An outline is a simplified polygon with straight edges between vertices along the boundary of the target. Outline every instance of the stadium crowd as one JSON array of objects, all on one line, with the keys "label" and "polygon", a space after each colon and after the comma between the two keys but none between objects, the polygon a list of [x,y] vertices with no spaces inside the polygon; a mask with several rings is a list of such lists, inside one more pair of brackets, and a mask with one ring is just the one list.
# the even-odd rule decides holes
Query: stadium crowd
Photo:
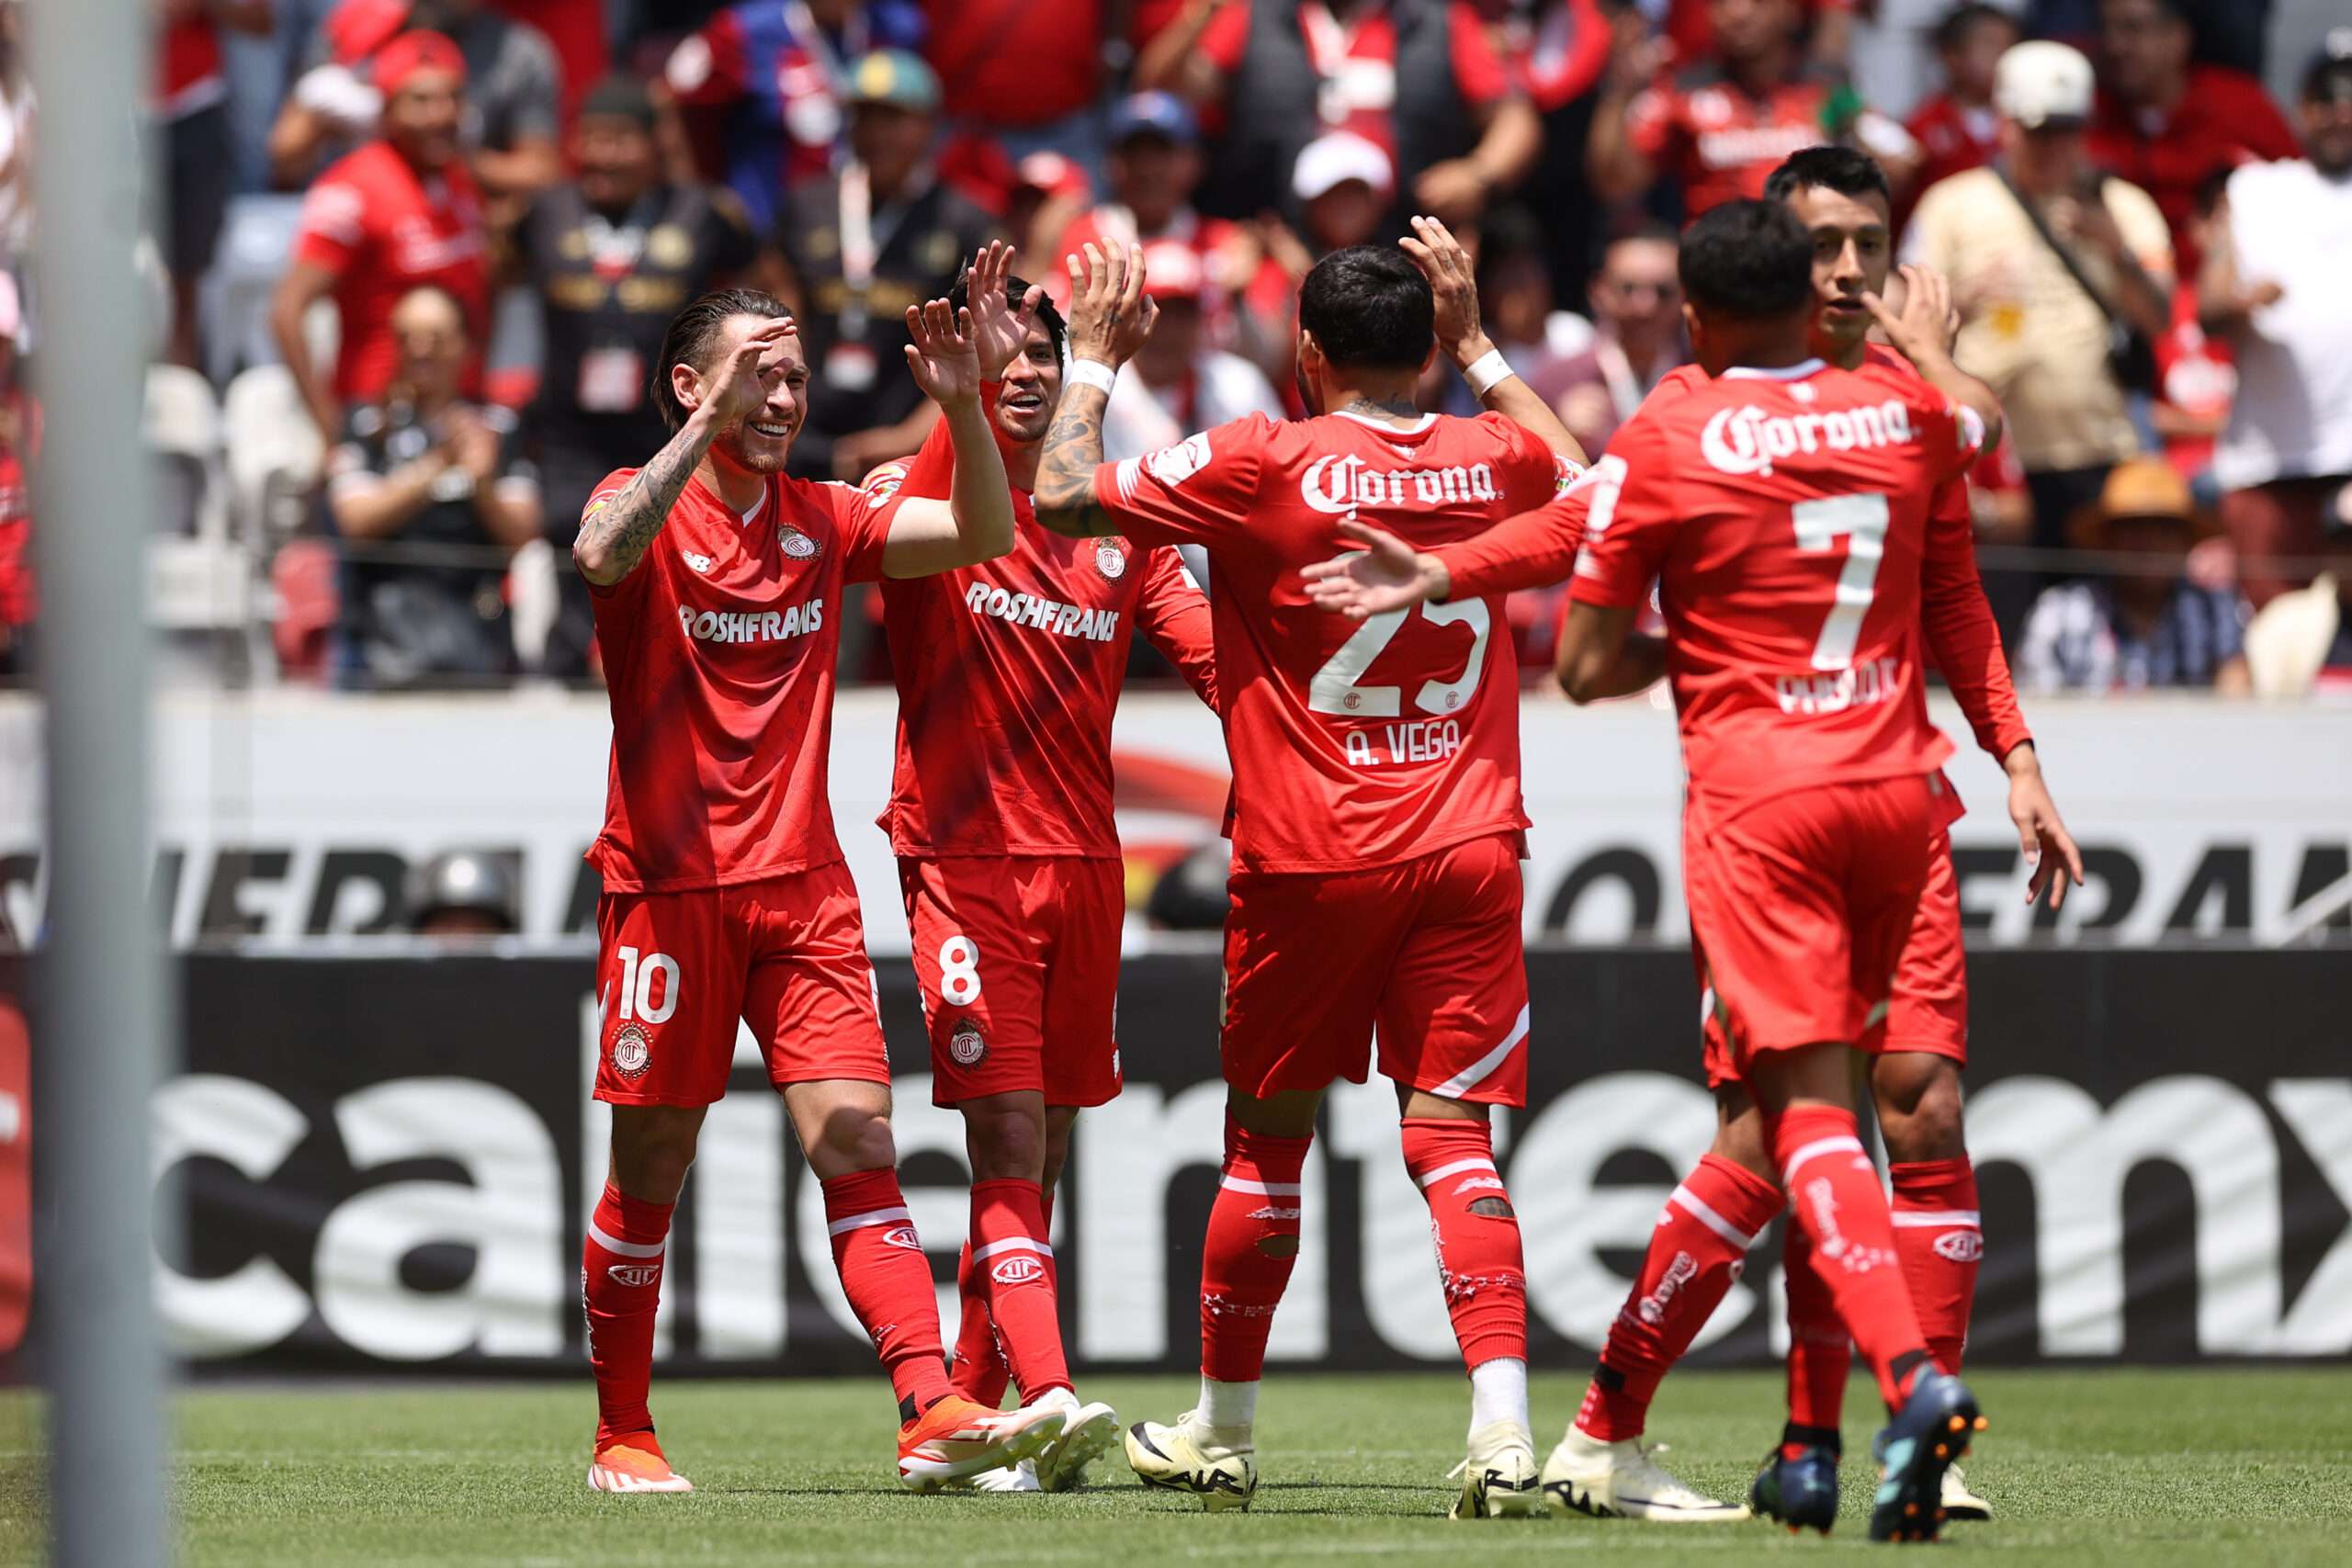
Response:
[{"label": "stadium crowd", "polygon": [[[1948,277],[1959,320],[1956,358],[2000,395],[2010,434],[1971,477],[1981,558],[2005,636],[2029,687],[2093,693],[2172,686],[2289,695],[2352,682],[2352,304],[2324,272],[2352,239],[2352,32],[2302,0],[154,0],[154,343],[146,421],[172,549],[163,620],[205,674],[386,688],[598,678],[586,591],[562,563],[593,482],[662,435],[646,385],[665,322],[695,294],[733,281],[771,289],[799,320],[815,377],[794,471],[852,481],[921,447],[938,412],[899,368],[906,305],[939,295],[988,239],[1012,243],[1023,275],[1067,291],[1060,256],[1088,238],[1139,242],[1162,323],[1105,416],[1108,455],[1131,457],[1247,412],[1294,412],[1295,284],[1317,256],[1435,214],[1465,236],[1495,338],[1591,454],[1686,355],[1672,246],[1678,225],[1823,141],[1871,152],[1896,186],[1896,253]],[[19,55],[26,7],[0,4],[0,675],[29,668],[36,606],[24,462],[40,441],[30,151],[40,122]],[[1530,671],[1547,667],[1564,604],[1557,590],[1514,600],[1514,629]],[[887,680],[888,650],[870,613],[842,640],[846,674]],[[1443,367],[1422,388],[1426,406],[1475,411],[1461,378]]]}]

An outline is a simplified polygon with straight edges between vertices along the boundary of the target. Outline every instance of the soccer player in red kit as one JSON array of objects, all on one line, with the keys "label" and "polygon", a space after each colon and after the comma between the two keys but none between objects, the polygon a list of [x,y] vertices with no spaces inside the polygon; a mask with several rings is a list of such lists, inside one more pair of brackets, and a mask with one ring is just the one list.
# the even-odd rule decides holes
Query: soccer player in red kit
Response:
[{"label": "soccer player in red kit", "polygon": [[[1932,1538],[1939,1529],[1941,1476],[1981,1421],[1973,1393],[1932,1361],[1896,1254],[1887,1202],[1858,1136],[1849,1055],[1886,1001],[1947,812],[1939,769],[1951,747],[1927,721],[1918,618],[1931,495],[1974,457],[1983,426],[1941,392],[1839,370],[1810,355],[1812,239],[1784,204],[1738,201],[1710,210],[1684,233],[1679,266],[1694,350],[1711,382],[1645,410],[1617,434],[1596,478],[1559,662],[1562,684],[1578,703],[1642,689],[1664,671],[1673,684],[1687,769],[1685,888],[1709,1009],[1721,1022],[1728,1066],[1756,1099],[1781,1186],[1841,1317],[1870,1365],[1893,1417],[1874,1446],[1883,1469],[1870,1523],[1872,1540]],[[1663,640],[1631,633],[1655,581],[1668,628]]]},{"label": "soccer player in red kit", "polygon": [[[1657,1466],[1640,1438],[1655,1387],[1696,1337],[1739,1274],[1746,1250],[1782,1207],[1756,1106],[1726,1063],[1719,1023],[1705,1024],[1720,1125],[1713,1145],[1670,1196],[1576,1420],[1546,1465],[1546,1491],[1561,1506],[1596,1515],[1682,1523],[1736,1517],[1744,1510],[1697,1493]],[[1867,1039],[1877,1115],[1893,1160],[1897,1250],[1939,1366],[1957,1372],[1977,1258],[1973,1176],[1960,1134],[1958,1070],[1966,1052],[1965,973],[1948,833],[1942,830],[1894,987],[1887,1019]],[[1771,175],[1770,198],[1788,202],[1813,235],[1816,306],[1812,348],[1829,364],[1916,388],[1923,380],[1998,417],[1989,392],[1951,363],[1946,302],[1934,275],[1912,267],[1900,313],[1881,299],[1888,270],[1887,186],[1866,154],[1827,146],[1796,153]],[[2038,874],[2030,896],[2063,899],[2064,869],[2080,881],[2079,855],[2044,786],[1976,570],[1963,479],[1951,479],[1936,492],[1920,600],[1928,648],[1983,745],[2010,774],[2009,813]],[[1541,586],[1566,575],[1582,536],[1589,490],[1580,487],[1557,504],[1464,544],[1419,554],[1387,536],[1363,535],[1370,552],[1308,570],[1321,602],[1357,616],[1431,598]],[[1838,1407],[1846,1380],[1849,1341],[1798,1235],[1792,1280],[1791,1424],[1756,1501],[1774,1517],[1835,1515]],[[1988,1517],[1953,1467],[1945,1473],[1943,1502],[1952,1518]],[[1663,381],[1653,402],[1708,384],[1705,371],[1688,366]],[[1873,319],[1903,353],[1865,342]]]},{"label": "soccer player in red kit", "polygon": [[[1464,537],[1553,494],[1576,445],[1479,331],[1467,260],[1441,226],[1419,220],[1407,248],[1353,247],[1323,258],[1300,285],[1298,361],[1308,421],[1236,420],[1137,461],[1101,464],[1101,418],[1115,372],[1151,329],[1138,254],[1074,257],[1073,366],[1038,468],[1038,520],[1078,537],[1121,534],[1140,546],[1197,541],[1213,559],[1216,683],[1234,773],[1222,1061],[1228,1089],[1225,1158],[1204,1249],[1201,1402],[1177,1423],[1132,1426],[1127,1458],[1147,1483],[1192,1492],[1214,1508],[1247,1506],[1255,1488],[1253,1416],[1269,1330],[1297,1251],[1304,1168],[1322,1093],[1340,1077],[1363,1082],[1374,1062],[1397,1086],[1406,1163],[1429,1202],[1446,1300],[1473,1386],[1466,1478],[1456,1517],[1528,1513],[1541,1500],[1526,1411],[1524,1269],[1515,1217],[1493,1156],[1487,1108],[1523,1104],[1529,1001],[1521,949],[1521,848],[1515,682],[1498,599],[1354,625],[1312,605],[1298,570],[1330,552],[1340,518],[1364,515],[1426,543]],[[1471,421],[1418,412],[1412,390],[1442,342],[1493,412]]]},{"label": "soccer player in red kit", "polygon": [[828,811],[827,770],[836,645],[844,584],[966,567],[1009,548],[1012,520],[1002,466],[980,404],[977,357],[944,300],[908,312],[910,370],[941,408],[959,460],[950,501],[899,501],[785,477],[786,457],[804,413],[808,368],[790,317],[766,294],[731,289],[701,297],[670,324],[655,389],[673,439],[641,468],[617,470],[592,492],[573,551],[591,590],[615,722],[606,820],[588,857],[601,874],[597,1098],[613,1105],[610,1177],[586,1230],[582,1290],[600,1408],[590,1485],[613,1492],[688,1492],[662,1452],[646,1404],[666,1231],[708,1105],[725,1092],[740,1018],[758,1042],[823,1194],[836,1262],[848,1301],[874,1339],[900,1401],[899,1478],[918,1491],[1025,1457],[1061,1431],[1063,1411],[989,1412],[948,1390],[933,1279],[895,1174],[888,1066],[857,903]]},{"label": "soccer player in red kit", "polygon": [[[1119,1436],[1111,1406],[1076,1401],[1061,1342],[1049,1224],[1053,1194],[1080,1109],[1113,1099],[1121,1084],[1114,1025],[1125,886],[1113,806],[1111,725],[1135,633],[1141,630],[1214,705],[1208,604],[1171,547],[1140,548],[1121,538],[1070,539],[1038,527],[1030,498],[1041,447],[1061,391],[1065,325],[1042,289],[1008,276],[1010,248],[995,245],[949,299],[969,307],[984,391],[1013,495],[1014,548],[998,559],[882,588],[899,711],[892,797],[881,820],[898,856],[932,1052],[934,1101],[962,1111],[973,1179],[969,1239],[958,1268],[963,1312],[951,1376],[957,1393],[994,1409],[1013,1380],[1024,1404],[1066,1406],[1070,1424],[1035,1460],[980,1477],[983,1489],[1067,1491]],[[912,497],[947,494],[956,456],[946,430],[938,426],[921,452],[868,476],[868,491]]]}]

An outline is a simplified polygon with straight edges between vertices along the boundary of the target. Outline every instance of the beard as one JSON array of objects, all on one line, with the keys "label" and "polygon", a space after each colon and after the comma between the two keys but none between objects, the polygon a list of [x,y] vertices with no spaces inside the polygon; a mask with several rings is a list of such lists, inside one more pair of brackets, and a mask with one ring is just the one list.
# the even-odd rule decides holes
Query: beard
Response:
[{"label": "beard", "polygon": [[796,424],[792,435],[780,440],[753,434],[741,423],[729,429],[713,442],[713,450],[727,462],[745,470],[764,475],[784,472],[787,467],[790,451],[798,428]]}]

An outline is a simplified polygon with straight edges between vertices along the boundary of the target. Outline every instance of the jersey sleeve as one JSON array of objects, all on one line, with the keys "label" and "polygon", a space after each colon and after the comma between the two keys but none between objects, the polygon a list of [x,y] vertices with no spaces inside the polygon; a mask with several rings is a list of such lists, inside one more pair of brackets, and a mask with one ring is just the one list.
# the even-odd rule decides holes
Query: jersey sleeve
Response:
[{"label": "jersey sleeve", "polygon": [[1180,674],[1212,711],[1221,712],[1216,681],[1212,616],[1206,598],[1176,549],[1162,547],[1148,551],[1148,562],[1136,606],[1137,628],[1176,668]]},{"label": "jersey sleeve", "polygon": [[1634,96],[1625,111],[1625,133],[1632,147],[1645,159],[1655,164],[1665,160],[1676,142],[1678,130],[1677,96],[1670,85],[1660,80]]},{"label": "jersey sleeve", "polygon": [[828,480],[813,487],[814,494],[831,510],[843,553],[843,581],[849,583],[878,581],[884,575],[883,559],[892,523],[906,492],[887,493]]},{"label": "jersey sleeve", "polygon": [[1095,473],[1096,499],[1123,531],[1143,546],[1195,542],[1214,551],[1246,534],[1268,439],[1275,427],[1261,415],[1250,415],[1193,435],[1145,457],[1100,465]]},{"label": "jersey sleeve", "polygon": [[1431,553],[1446,567],[1451,582],[1451,597],[1457,600],[1511,592],[1559,582],[1571,576],[1585,535],[1592,489],[1601,469],[1597,466],[1563,492],[1543,505],[1520,513],[1470,539],[1443,547]]},{"label": "jersey sleeve", "polygon": [[1984,595],[1977,566],[1964,479],[1954,479],[1939,489],[1931,502],[1922,568],[1921,617],[1928,651],[1970,724],[1979,747],[1997,761],[2031,738],[2021,715],[1996,622]]},{"label": "jersey sleeve", "polygon": [[745,44],[740,19],[731,9],[719,12],[702,30],[686,38],[673,51],[663,69],[663,81],[677,102],[696,107],[724,105],[741,96],[749,78]]},{"label": "jersey sleeve", "polygon": [[1656,424],[1637,418],[1616,434],[1610,452],[1592,469],[1583,547],[1577,557],[1571,586],[1571,600],[1609,608],[1637,608],[1646,603],[1679,523],[1674,505],[1671,467]]},{"label": "jersey sleeve", "polygon": [[1504,446],[1498,468],[1499,490],[1513,513],[1539,507],[1564,491],[1585,470],[1555,452],[1541,436],[1502,413],[1490,411],[1478,417],[1495,430]]},{"label": "jersey sleeve", "polygon": [[303,197],[291,257],[297,263],[316,265],[338,276],[346,269],[365,241],[368,201],[366,193],[346,177],[322,177]]},{"label": "jersey sleeve", "polygon": [[1512,88],[1510,77],[1476,6],[1464,0],[1453,0],[1448,6],[1449,43],[1456,86],[1464,104],[1476,107],[1492,104],[1508,96]]}]

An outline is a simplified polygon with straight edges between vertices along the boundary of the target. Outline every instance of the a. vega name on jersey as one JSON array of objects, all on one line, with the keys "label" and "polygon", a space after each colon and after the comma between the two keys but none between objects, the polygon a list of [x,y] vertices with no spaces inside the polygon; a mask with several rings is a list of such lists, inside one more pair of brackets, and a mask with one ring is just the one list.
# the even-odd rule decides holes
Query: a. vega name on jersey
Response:
[{"label": "a. vega name on jersey", "polygon": [[689,637],[703,641],[732,644],[784,640],[816,632],[822,627],[824,604],[820,597],[781,611],[748,612],[697,610],[682,603],[677,609],[682,628]]},{"label": "a. vega name on jersey", "polygon": [[1451,719],[1395,724],[1348,731],[1343,738],[1344,756],[1351,765],[1364,767],[1442,761],[1462,749],[1460,722]]},{"label": "a. vega name on jersey", "polygon": [[1120,612],[1060,603],[1045,597],[976,582],[966,592],[966,603],[971,611],[1051,634],[1107,643],[1113,641],[1118,629]]}]

